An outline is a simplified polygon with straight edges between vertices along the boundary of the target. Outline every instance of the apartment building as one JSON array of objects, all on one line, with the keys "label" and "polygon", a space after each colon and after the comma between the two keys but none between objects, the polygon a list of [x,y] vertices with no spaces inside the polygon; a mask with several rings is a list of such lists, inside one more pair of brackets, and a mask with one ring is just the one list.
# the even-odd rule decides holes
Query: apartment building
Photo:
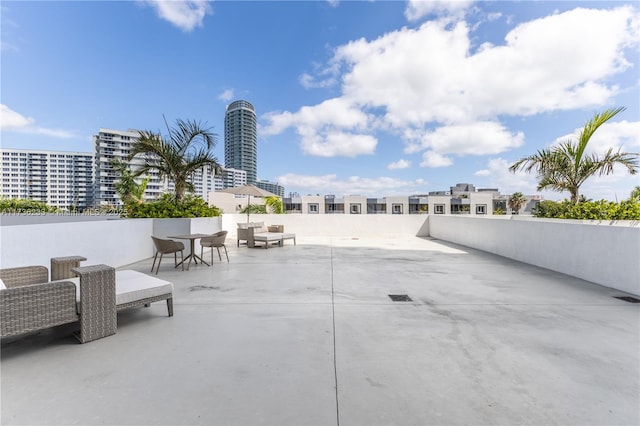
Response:
[{"label": "apartment building", "polygon": [[51,206],[63,209],[83,209],[93,204],[93,158],[92,153],[55,151],[39,151],[15,149],[0,149],[2,159],[0,164],[1,192],[2,197],[7,198],[30,199],[43,202]]},{"label": "apartment building", "polygon": [[[243,186],[247,184],[247,172],[243,170],[222,167],[222,175],[216,175],[214,178],[214,187],[215,191],[219,191],[225,189],[239,186]],[[208,195],[203,195],[203,199],[207,199]]]},{"label": "apartment building", "polygon": [[[283,198],[284,213],[301,214],[455,214],[490,215],[499,209],[504,213],[514,213],[508,207],[509,195],[501,195],[497,189],[491,188],[476,189],[472,184],[458,184],[447,191],[437,191],[431,192],[427,195],[393,196],[378,198],[371,198],[353,195],[338,197],[334,195],[311,195],[301,196],[297,194]],[[526,202],[518,213],[525,214],[531,214],[531,210],[542,198],[537,195],[529,195],[524,197]]]},{"label": "apartment building", "polygon": [[[115,190],[115,184],[119,176],[111,163],[115,160],[120,160],[127,163],[131,150],[131,146],[139,135],[138,131],[134,130],[125,131],[112,129],[101,128],[96,136],[94,136],[95,174],[95,197],[96,205],[108,205],[117,206],[123,204]],[[195,189],[195,194],[207,199],[209,193],[217,186],[228,187],[224,185],[230,184],[234,185],[240,182],[246,182],[246,172],[229,169],[217,181],[210,167],[205,167],[194,174],[192,179]],[[145,190],[144,197],[146,201],[155,200],[164,193],[172,191],[174,187],[173,183],[165,179],[160,179],[157,172],[152,171],[149,175],[150,179]],[[142,164],[145,159],[137,157],[131,162],[132,169]]]},{"label": "apartment building", "polygon": [[231,103],[226,109],[224,125],[224,144],[225,166],[247,172],[247,183],[251,184],[255,184],[257,177],[257,121],[254,106],[249,102],[245,100],[238,100]]},{"label": "apartment building", "polygon": [[284,197],[285,188],[277,183],[272,182],[265,180],[259,180],[255,182],[255,186],[262,189],[270,192],[279,196],[280,197]]}]

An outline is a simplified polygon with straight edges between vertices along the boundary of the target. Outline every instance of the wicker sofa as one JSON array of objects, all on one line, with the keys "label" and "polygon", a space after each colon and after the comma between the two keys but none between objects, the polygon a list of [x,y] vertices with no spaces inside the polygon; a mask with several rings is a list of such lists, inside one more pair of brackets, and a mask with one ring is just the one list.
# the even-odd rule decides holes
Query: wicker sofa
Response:
[{"label": "wicker sofa", "polygon": [[146,306],[157,301],[166,301],[169,316],[173,316],[173,283],[152,277],[140,272],[128,270],[118,271],[108,265],[94,265],[90,266],[71,268],[69,272],[78,276],[49,282],[47,268],[43,266],[32,266],[4,269],[0,270],[0,279],[6,288],[0,290],[0,337],[7,337],[44,329],[64,324],[79,322],[80,330],[75,336],[84,343],[115,334],[117,327],[117,311],[131,307]]},{"label": "wicker sofa", "polygon": [[70,323],[80,322],[80,330],[77,336],[81,343],[92,341],[115,333],[116,328],[115,305],[115,269],[106,265],[96,265],[89,267],[84,267],[80,279],[81,308],[79,311],[76,296],[76,286],[72,281],[66,280],[50,282],[47,268],[43,266],[32,266],[9,268],[0,270],[0,279],[6,288],[0,290],[0,337],[12,336]]},{"label": "wicker sofa", "polygon": [[268,248],[270,244],[276,243],[282,247],[284,240],[293,239],[294,245],[296,245],[295,234],[289,233],[284,233],[284,225],[277,225],[267,226],[262,222],[249,222],[247,223],[237,223],[237,246],[240,246],[241,241],[246,241],[247,246],[252,248],[256,246],[256,242],[263,243],[265,248]]}]

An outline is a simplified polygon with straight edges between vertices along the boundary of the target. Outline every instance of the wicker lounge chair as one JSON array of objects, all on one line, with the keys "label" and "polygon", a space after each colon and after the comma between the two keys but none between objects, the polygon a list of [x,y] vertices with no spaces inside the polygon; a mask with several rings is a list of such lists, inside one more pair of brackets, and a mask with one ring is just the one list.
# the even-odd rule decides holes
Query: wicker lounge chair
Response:
[{"label": "wicker lounge chair", "polygon": [[0,278],[7,288],[0,290],[0,337],[12,336],[79,321],[80,325],[80,332],[77,336],[82,344],[116,333],[115,296],[115,269],[105,265],[96,265],[91,267],[85,267],[80,277],[80,310],[76,298],[76,286],[73,282],[64,280],[53,282],[48,282],[48,269],[43,266],[28,266],[0,270]]},{"label": "wicker lounge chair", "polygon": [[168,315],[173,317],[173,284],[150,276],[140,272],[128,270],[118,271],[108,265],[93,265],[69,270],[78,276],[57,281],[48,281],[48,269],[43,266],[30,266],[0,270],[0,278],[6,288],[0,290],[0,337],[9,337],[70,323],[80,322],[80,331],[75,336],[83,343],[111,335],[116,333],[117,323],[116,312],[128,308],[140,306],[148,306],[153,302],[166,300]]},{"label": "wicker lounge chair", "polygon": [[213,263],[213,248],[216,247],[219,257],[220,262],[221,259],[220,247],[224,248],[225,254],[228,262],[229,262],[228,253],[225,244],[226,238],[228,231],[220,231],[208,237],[202,237],[200,240],[201,249],[201,253],[200,257],[203,258],[203,250],[205,246],[211,248],[211,263]]},{"label": "wicker lounge chair", "polygon": [[246,241],[247,246],[252,248],[256,246],[256,242],[264,243],[264,248],[268,248],[270,244],[277,244],[282,248],[284,241],[291,238],[296,245],[296,235],[292,233],[284,233],[284,225],[279,225],[265,226],[263,222],[251,222],[249,223],[238,223],[237,234],[237,244],[239,248],[241,241]]}]

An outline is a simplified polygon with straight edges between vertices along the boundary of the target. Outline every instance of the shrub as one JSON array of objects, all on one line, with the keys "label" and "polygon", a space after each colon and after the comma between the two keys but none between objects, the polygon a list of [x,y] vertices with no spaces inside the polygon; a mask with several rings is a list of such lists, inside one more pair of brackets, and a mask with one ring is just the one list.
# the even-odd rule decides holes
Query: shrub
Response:
[{"label": "shrub", "polygon": [[126,217],[133,218],[181,218],[212,217],[218,216],[222,213],[217,207],[208,205],[203,198],[189,195],[185,196],[182,201],[177,202],[171,194],[164,194],[162,197],[154,201],[141,204],[132,204],[127,206],[126,211]]},{"label": "shrub", "polygon": [[17,214],[22,213],[53,213],[57,211],[57,208],[49,206],[46,203],[39,201],[27,199],[12,199],[0,198],[0,212]]},{"label": "shrub", "polygon": [[618,203],[606,200],[592,201],[587,201],[575,204],[567,200],[560,202],[546,200],[541,202],[534,208],[532,212],[535,217],[588,220],[640,220],[640,200],[631,198]]}]

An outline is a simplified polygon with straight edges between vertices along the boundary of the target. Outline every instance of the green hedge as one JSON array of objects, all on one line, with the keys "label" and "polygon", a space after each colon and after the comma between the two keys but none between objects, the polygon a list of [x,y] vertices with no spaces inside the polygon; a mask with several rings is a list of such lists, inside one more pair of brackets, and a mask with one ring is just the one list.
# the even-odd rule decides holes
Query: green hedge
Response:
[{"label": "green hedge", "polygon": [[155,201],[139,204],[130,204],[125,207],[126,217],[131,218],[182,218],[211,217],[220,216],[221,212],[217,207],[208,205],[202,197],[187,196],[179,203],[175,201],[171,194],[164,194],[161,198]]},{"label": "green hedge", "polygon": [[0,212],[16,214],[25,213],[53,213],[57,211],[57,208],[49,206],[46,203],[34,200],[26,199],[12,199],[0,198]]},{"label": "green hedge", "polygon": [[548,200],[542,201],[532,210],[533,216],[544,218],[579,219],[584,220],[640,220],[640,201],[632,198],[618,203],[606,200],[592,201],[586,201],[575,204],[568,200],[557,202]]}]

